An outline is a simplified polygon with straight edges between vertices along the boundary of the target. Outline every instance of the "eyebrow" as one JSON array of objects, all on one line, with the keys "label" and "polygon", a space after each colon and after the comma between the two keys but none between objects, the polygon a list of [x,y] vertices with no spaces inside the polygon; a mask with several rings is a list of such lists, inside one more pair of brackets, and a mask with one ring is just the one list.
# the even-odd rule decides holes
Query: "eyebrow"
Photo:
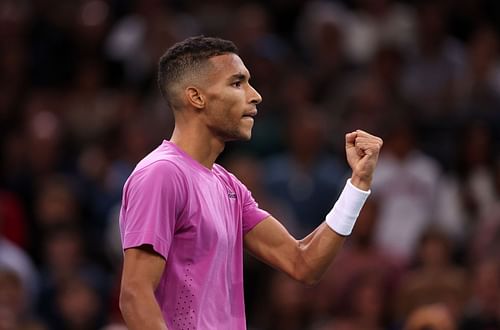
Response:
[{"label": "eyebrow", "polygon": [[232,81],[233,80],[250,80],[250,75],[247,75],[242,73],[238,73],[233,75],[228,79]]}]

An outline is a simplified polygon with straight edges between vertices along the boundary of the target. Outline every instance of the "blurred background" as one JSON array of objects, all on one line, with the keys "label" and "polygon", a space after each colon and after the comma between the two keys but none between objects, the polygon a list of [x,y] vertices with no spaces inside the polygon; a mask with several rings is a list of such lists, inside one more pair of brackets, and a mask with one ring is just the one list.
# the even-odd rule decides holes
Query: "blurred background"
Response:
[{"label": "blurred background", "polygon": [[246,258],[246,304],[249,330],[321,330],[430,329],[492,330],[500,327],[500,0],[348,0],[340,1],[272,0],[251,2],[231,0],[135,0],[0,0],[0,330],[51,329],[124,329],[117,304],[122,256],[117,225],[122,186],[137,162],[169,136],[173,127],[172,116],[156,88],[156,68],[159,57],[175,42],[200,33],[234,40],[251,74],[254,87],[263,95],[251,142],[229,144],[219,160],[249,187],[260,206],[279,218],[298,239],[320,223],[335,201],[349,174],[343,150],[345,132],[359,127],[384,138],[385,143],[373,185],[372,194],[343,250],[319,286],[307,289],[251,258]]}]

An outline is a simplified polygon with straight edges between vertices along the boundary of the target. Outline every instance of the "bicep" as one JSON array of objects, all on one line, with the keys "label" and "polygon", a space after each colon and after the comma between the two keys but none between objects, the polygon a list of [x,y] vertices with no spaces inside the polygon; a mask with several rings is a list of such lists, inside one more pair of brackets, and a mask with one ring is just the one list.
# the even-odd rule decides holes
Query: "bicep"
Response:
[{"label": "bicep", "polygon": [[299,249],[299,243],[286,229],[280,222],[273,217],[269,216],[258,224],[244,236],[245,248],[254,256],[271,266],[291,275],[293,272],[294,265]]},{"label": "bicep", "polygon": [[154,291],[157,287],[164,270],[166,263],[165,259],[161,255],[154,251],[151,245],[144,244],[138,247],[129,248],[124,251],[124,257],[122,279],[122,286],[139,287],[151,288]]}]

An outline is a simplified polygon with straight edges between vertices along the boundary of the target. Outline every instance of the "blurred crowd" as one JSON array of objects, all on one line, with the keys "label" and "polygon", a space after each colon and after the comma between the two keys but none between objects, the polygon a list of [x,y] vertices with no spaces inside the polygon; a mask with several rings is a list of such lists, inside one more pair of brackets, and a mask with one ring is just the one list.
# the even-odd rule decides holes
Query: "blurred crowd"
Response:
[{"label": "blurred crowd", "polygon": [[370,197],[349,240],[319,286],[307,289],[248,256],[245,265],[247,320],[251,330],[500,330],[500,2],[496,0],[318,0],[269,0],[265,1],[205,0],[0,0],[0,330],[49,330],[124,329],[118,306],[122,251],[117,229],[122,186],[137,162],[171,134],[174,118],[156,88],[157,61],[163,52],[175,42],[200,33],[234,40],[262,98],[251,142],[228,144],[219,161],[246,183],[261,207],[271,212],[299,239],[323,221],[349,175],[343,149],[344,134],[357,127],[382,136],[385,142]]}]

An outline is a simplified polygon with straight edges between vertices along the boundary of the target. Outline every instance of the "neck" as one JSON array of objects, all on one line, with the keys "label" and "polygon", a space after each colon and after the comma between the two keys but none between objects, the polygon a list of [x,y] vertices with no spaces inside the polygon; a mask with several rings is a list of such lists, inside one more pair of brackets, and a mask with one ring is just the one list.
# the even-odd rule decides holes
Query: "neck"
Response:
[{"label": "neck", "polygon": [[224,150],[225,143],[220,139],[207,132],[206,128],[200,127],[183,127],[176,124],[175,128],[170,141],[176,145],[190,156],[208,169],[212,169],[214,163],[219,155]]}]

